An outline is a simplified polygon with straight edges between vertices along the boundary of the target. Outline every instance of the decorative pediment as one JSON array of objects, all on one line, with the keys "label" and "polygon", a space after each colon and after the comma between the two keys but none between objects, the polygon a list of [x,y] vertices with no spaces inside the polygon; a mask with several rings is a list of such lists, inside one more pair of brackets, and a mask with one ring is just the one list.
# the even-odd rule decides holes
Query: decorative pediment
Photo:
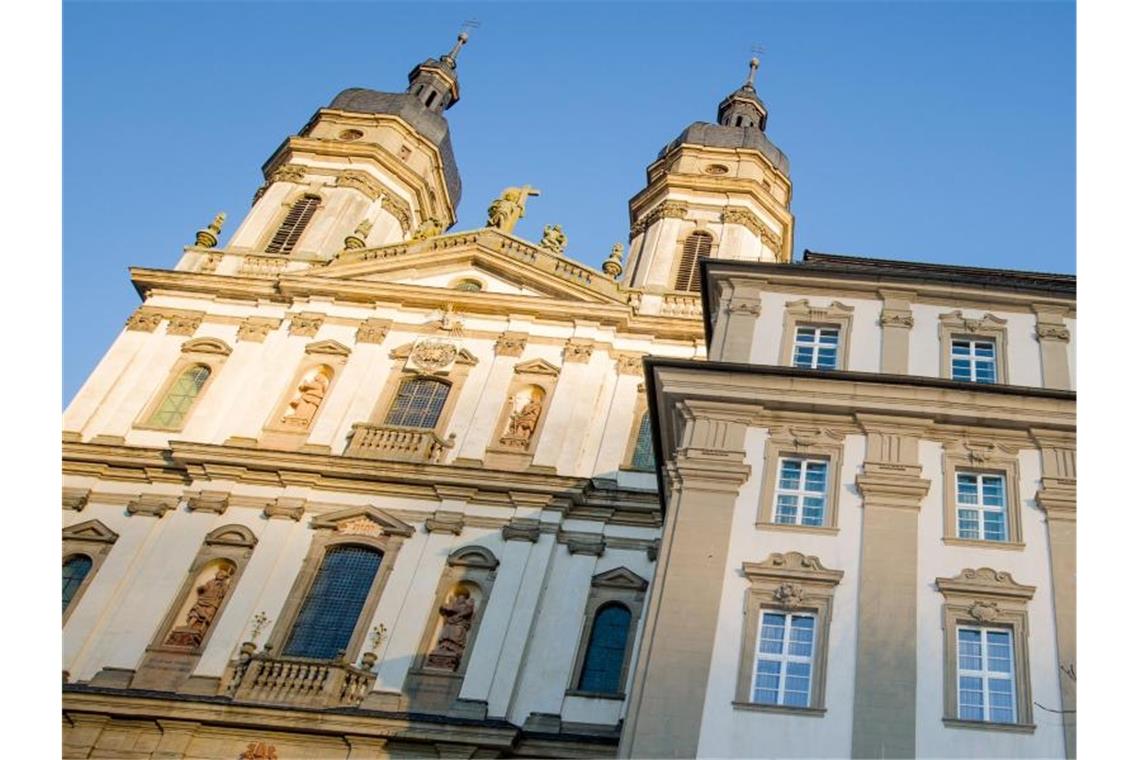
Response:
[{"label": "decorative pediment", "polygon": [[232,352],[232,348],[222,340],[214,338],[197,338],[186,341],[182,344],[181,349],[182,353],[188,353],[211,354],[227,356]]},{"label": "decorative pediment", "polygon": [[455,551],[447,558],[447,564],[452,567],[456,566],[492,570],[498,567],[499,561],[490,550],[480,546],[464,546]]},{"label": "decorative pediment", "polygon": [[591,586],[640,591],[644,591],[648,586],[648,581],[627,568],[623,566],[593,576]]},{"label": "decorative pediment", "polygon": [[406,343],[391,350],[389,357],[395,360],[405,360],[410,368],[430,373],[445,373],[454,364],[473,366],[478,363],[478,359],[469,351],[447,340],[429,338]]},{"label": "decorative pediment", "polygon": [[413,535],[414,529],[406,523],[375,507],[368,506],[347,508],[313,518],[311,525],[314,529],[331,529],[341,534],[377,537],[387,535],[409,537]]},{"label": "decorative pediment", "polygon": [[844,440],[844,433],[833,429],[819,426],[803,425],[788,425],[786,426],[773,426],[769,433],[771,441],[778,445],[791,446],[797,449],[809,449],[815,447],[841,444]]},{"label": "decorative pediment", "polygon": [[844,574],[843,571],[829,569],[823,566],[819,558],[813,555],[805,555],[796,551],[784,553],[773,553],[765,560],[759,563],[745,562],[743,566],[744,574],[752,580],[773,580],[790,583],[794,581],[832,585],[838,584]]},{"label": "decorative pediment", "polygon": [[[1035,592],[1035,587],[1017,583],[1009,572],[995,570],[988,567],[973,569],[964,569],[956,576],[952,578],[938,577],[935,582],[938,590],[947,596],[953,595],[971,597],[1005,598],[1011,600],[1027,600],[1032,598]],[[983,611],[979,607],[979,615]]]},{"label": "decorative pediment", "polygon": [[559,375],[560,371],[558,367],[542,359],[535,358],[515,365],[514,370],[515,374],[532,374],[556,377]]},{"label": "decorative pediment", "polygon": [[845,318],[853,314],[855,307],[834,301],[828,307],[812,307],[807,299],[800,299],[786,304],[786,309],[789,314],[801,319],[817,321],[832,321]]},{"label": "decorative pediment", "polygon": [[980,318],[965,318],[961,310],[956,310],[951,312],[939,315],[939,319],[942,324],[952,329],[960,329],[972,333],[979,333],[989,330],[999,329],[1007,324],[1007,320],[998,317],[989,312]]},{"label": "decorative pediment", "polygon": [[258,539],[249,528],[238,524],[229,524],[215,529],[206,535],[204,542],[208,545],[215,546],[228,546],[252,548],[257,544]]},{"label": "decorative pediment", "polygon": [[351,349],[337,341],[331,340],[317,341],[306,345],[305,350],[307,354],[329,355],[333,356],[346,357],[350,355]]},{"label": "decorative pediment", "polygon": [[1017,457],[1018,448],[995,440],[955,437],[955,439],[944,444],[947,455],[963,458],[971,465],[982,467],[999,463],[1004,463]]},{"label": "decorative pediment", "polygon": [[63,540],[84,541],[98,543],[112,544],[118,539],[119,535],[97,520],[88,520],[62,529],[62,536]]}]

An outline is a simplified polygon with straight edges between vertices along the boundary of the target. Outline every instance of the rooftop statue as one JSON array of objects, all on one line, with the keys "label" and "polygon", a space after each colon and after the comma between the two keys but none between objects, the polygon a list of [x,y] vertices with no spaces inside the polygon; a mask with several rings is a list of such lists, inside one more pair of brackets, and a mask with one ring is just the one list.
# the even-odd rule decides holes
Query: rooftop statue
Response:
[{"label": "rooftop statue", "polygon": [[501,194],[488,208],[488,220],[486,226],[497,229],[506,233],[511,233],[519,220],[524,216],[526,202],[529,196],[537,196],[541,192],[528,185],[520,187],[509,187],[503,190]]},{"label": "rooftop statue", "polygon": [[557,255],[562,255],[568,242],[567,237],[559,224],[544,226],[543,235],[538,247],[548,250]]}]

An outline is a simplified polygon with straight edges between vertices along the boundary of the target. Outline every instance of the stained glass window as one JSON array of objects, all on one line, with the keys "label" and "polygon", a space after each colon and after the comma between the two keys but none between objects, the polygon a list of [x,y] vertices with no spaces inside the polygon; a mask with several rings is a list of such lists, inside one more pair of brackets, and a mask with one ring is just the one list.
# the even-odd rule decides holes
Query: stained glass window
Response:
[{"label": "stained glass window", "polygon": [[645,471],[654,471],[656,467],[653,449],[652,436],[649,413],[645,412],[642,416],[638,431],[635,447],[631,462],[631,466],[635,469]]},{"label": "stained glass window", "polygon": [[578,685],[579,690],[590,692],[611,694],[620,693],[622,686],[621,679],[631,618],[631,613],[625,606],[618,603],[609,603],[601,607],[595,616]]},{"label": "stained glass window", "polygon": [[1002,629],[958,627],[958,713],[960,719],[1010,723],[1016,722],[1015,694],[1013,676],[1013,647],[1011,631]]},{"label": "stained glass window", "polygon": [[806,707],[810,705],[812,672],[814,655],[815,616],[808,614],[792,614],[763,611],[752,691],[752,701],[758,703]]},{"label": "stained glass window", "polygon": [[382,559],[382,553],[374,549],[352,545],[333,546],[326,552],[317,574],[305,598],[283,651],[283,655],[321,659],[333,659],[347,647]]},{"label": "stained glass window", "polygon": [[62,592],[62,610],[66,611],[78,589],[82,584],[92,566],[92,559],[85,555],[72,555],[63,564],[62,573],[63,577]]},{"label": "stained glass window", "polygon": [[204,365],[194,365],[183,372],[169,389],[161,403],[148,420],[148,425],[158,427],[175,429],[180,427],[195,399],[210,376],[210,369]]},{"label": "stained glass window", "polygon": [[445,382],[429,378],[416,377],[405,379],[400,385],[395,399],[387,414],[385,424],[406,427],[430,429],[436,426],[451,387]]}]

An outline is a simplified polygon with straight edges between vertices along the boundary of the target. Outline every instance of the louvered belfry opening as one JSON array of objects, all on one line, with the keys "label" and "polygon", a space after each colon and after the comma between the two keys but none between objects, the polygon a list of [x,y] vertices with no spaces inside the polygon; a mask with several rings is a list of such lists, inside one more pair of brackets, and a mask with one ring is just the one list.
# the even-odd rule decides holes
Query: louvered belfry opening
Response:
[{"label": "louvered belfry opening", "polygon": [[684,242],[680,263],[674,289],[695,292],[699,290],[699,260],[710,257],[713,239],[709,233],[701,232],[694,232]]},{"label": "louvered belfry opening", "polygon": [[279,226],[272,239],[265,250],[269,253],[290,253],[320,204],[319,197],[306,195],[295,202]]}]

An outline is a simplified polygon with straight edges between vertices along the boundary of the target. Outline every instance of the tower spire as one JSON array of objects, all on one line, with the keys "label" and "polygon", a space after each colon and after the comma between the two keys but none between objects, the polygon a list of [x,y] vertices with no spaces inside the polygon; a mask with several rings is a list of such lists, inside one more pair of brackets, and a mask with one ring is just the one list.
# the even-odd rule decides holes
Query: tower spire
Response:
[{"label": "tower spire", "polygon": [[409,74],[409,84],[407,92],[417,98],[426,108],[440,114],[459,101],[459,85],[457,71],[457,56],[470,37],[467,30],[478,26],[478,21],[471,20],[464,23],[451,50],[437,58],[431,58],[416,66]]},{"label": "tower spire", "polygon": [[750,89],[755,89],[754,83],[756,74],[760,63],[759,58],[754,56],[749,62],[749,68],[750,70],[745,83],[743,87]]},{"label": "tower spire", "polygon": [[469,36],[466,31],[460,31],[456,42],[450,51],[441,57],[441,61],[449,66],[453,69],[456,68],[458,55],[462,47],[467,43]]},{"label": "tower spire", "polygon": [[[760,62],[755,54],[749,61],[749,72],[743,85],[726,97],[718,106],[718,123],[722,126],[744,128],[757,128],[762,131],[766,128],[767,110],[758,96],[755,86],[755,78]],[[754,48],[754,53],[759,53],[758,49]]]}]

